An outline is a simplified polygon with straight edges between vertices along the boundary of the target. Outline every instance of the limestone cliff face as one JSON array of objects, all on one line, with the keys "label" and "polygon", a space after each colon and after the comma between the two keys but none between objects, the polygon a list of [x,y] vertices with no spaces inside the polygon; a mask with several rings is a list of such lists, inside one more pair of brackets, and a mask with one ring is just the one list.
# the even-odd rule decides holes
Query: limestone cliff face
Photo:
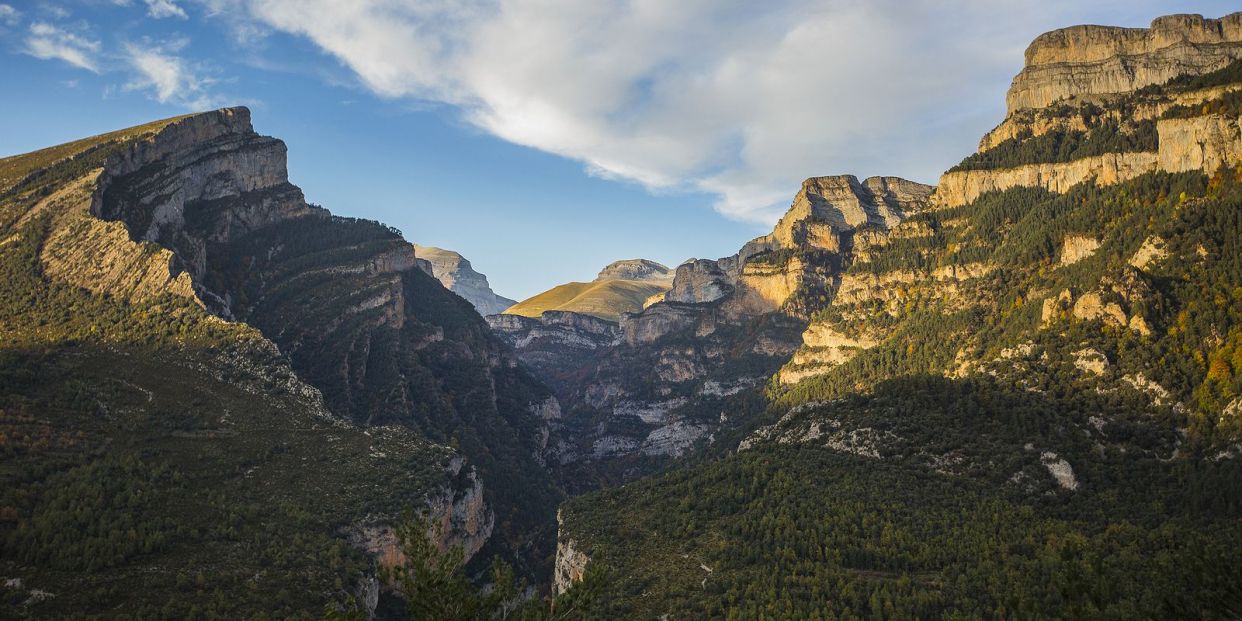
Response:
[{"label": "limestone cliff face", "polygon": [[582,580],[590,560],[588,556],[578,549],[577,543],[564,532],[562,519],[559,511],[557,516],[558,528],[558,539],[553,578],[553,595],[561,595],[574,584]]},{"label": "limestone cliff face", "polygon": [[1159,142],[1157,152],[1112,153],[1061,163],[1043,163],[996,170],[972,170],[949,172],[942,176],[933,199],[938,206],[953,207],[972,202],[984,193],[1018,187],[1040,187],[1060,194],[1077,184],[1092,180],[1099,185],[1109,185],[1122,182],[1153,171],[1182,172],[1193,170],[1213,171],[1224,162],[1236,162],[1242,155],[1242,133],[1239,129],[1242,119],[1213,115],[1196,117],[1161,119],[1156,124]]},{"label": "limestone cliff face", "polygon": [[[463,468],[464,460],[455,457],[449,463],[446,474],[450,477],[450,484],[425,498],[426,514],[429,526],[426,536],[442,551],[460,545],[466,561],[476,555],[493,533],[495,515],[484,501],[482,483],[473,468]],[[354,525],[349,529],[348,536],[352,545],[372,555],[380,568],[390,568],[405,565],[406,559],[394,525],[387,518]]]},{"label": "limestone cliff face", "polygon": [[721,268],[719,262],[705,259],[693,259],[677,267],[670,291],[665,294],[662,300],[668,302],[696,304],[715,301],[731,293],[733,288],[729,274]]},{"label": "limestone cliff face", "polygon": [[922,208],[932,191],[932,187],[895,177],[871,177],[861,182],[852,175],[813,177],[804,181],[789,210],[776,225],[768,238],[769,247],[792,248],[807,246],[837,251],[841,246],[838,236],[841,232],[851,231],[867,226],[888,229],[901,221],[908,213]]},{"label": "limestone cliff face", "polygon": [[565,311],[545,311],[538,319],[519,315],[503,314],[491,315],[486,318],[493,332],[513,348],[520,359],[554,387],[563,382],[566,375],[581,367],[595,353],[618,343],[622,333],[619,324],[588,315]]},{"label": "limestone cliff face", "polygon": [[433,276],[447,288],[470,302],[480,314],[484,316],[503,312],[507,308],[513,305],[516,301],[496,294],[490,287],[486,276],[474,270],[469,261],[457,252],[439,248],[414,244],[414,255],[429,262]]},{"label": "limestone cliff face", "polygon": [[948,207],[964,205],[973,201],[987,192],[999,191],[1015,187],[1040,187],[1056,193],[1063,193],[1075,185],[1093,179],[1099,185],[1112,185],[1158,169],[1159,156],[1155,153],[1110,153],[1099,156],[1063,163],[1046,163],[1026,165],[1014,168],[995,170],[973,170],[950,172],[942,176],[936,191],[935,200],[938,205]]},{"label": "limestone cliff face", "polygon": [[1157,18],[1148,29],[1098,26],[1076,26],[1046,33],[1035,39],[1026,51],[1024,68],[1015,78],[1007,96],[1007,105],[1011,113],[1024,108],[1042,108],[1057,100],[1072,96],[1128,92],[1153,84],[1160,84],[1180,75],[1205,73],[1221,68],[1242,56],[1242,13],[1236,13],[1217,19],[1206,19],[1198,15],[1173,15]]}]

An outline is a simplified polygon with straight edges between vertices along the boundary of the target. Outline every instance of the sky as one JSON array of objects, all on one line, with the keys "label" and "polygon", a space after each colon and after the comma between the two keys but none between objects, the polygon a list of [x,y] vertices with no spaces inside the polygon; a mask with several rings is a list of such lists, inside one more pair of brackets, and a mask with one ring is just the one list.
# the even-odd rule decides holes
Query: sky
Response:
[{"label": "sky", "polygon": [[290,176],[311,201],[342,215],[379,220],[397,227],[413,242],[458,250],[487,276],[498,293],[520,300],[562,282],[588,280],[612,260],[642,257],[673,266],[688,258],[727,257],[749,239],[768,232],[806,177],[831,174],[894,175],[928,183],[977,147],[979,137],[1004,117],[1004,96],[1028,43],[1041,32],[1078,23],[1145,26],[1157,15],[1197,12],[1214,18],[1242,7],[1223,1],[1076,0],[395,0],[0,0],[0,157],[192,111],[235,105],[250,106],[256,130],[288,143]]}]

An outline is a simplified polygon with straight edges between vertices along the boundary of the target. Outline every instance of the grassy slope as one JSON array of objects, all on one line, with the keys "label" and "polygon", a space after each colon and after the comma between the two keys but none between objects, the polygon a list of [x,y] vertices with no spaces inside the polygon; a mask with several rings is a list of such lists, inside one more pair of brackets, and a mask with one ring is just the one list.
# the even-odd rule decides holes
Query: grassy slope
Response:
[{"label": "grassy slope", "polygon": [[598,317],[612,321],[618,321],[624,313],[641,311],[643,302],[650,296],[668,290],[667,286],[650,282],[626,280],[607,280],[584,283],[578,282],[566,283],[522,301],[507,309],[505,313],[537,318],[544,312],[550,310],[570,311]]},{"label": "grassy slope", "polygon": [[47,169],[59,162],[107,144],[139,139],[154,134],[168,125],[187,116],[183,115],[99,135],[27,153],[0,159],[0,191],[5,191],[26,176],[41,170]]}]

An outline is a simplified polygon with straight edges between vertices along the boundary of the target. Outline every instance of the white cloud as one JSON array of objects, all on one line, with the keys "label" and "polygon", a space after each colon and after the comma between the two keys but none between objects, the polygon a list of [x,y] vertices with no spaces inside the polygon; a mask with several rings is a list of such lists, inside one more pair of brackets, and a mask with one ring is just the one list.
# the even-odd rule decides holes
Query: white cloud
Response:
[{"label": "white cloud", "polygon": [[172,104],[191,109],[204,109],[216,107],[217,102],[206,90],[214,81],[202,75],[200,70],[177,54],[184,45],[184,40],[156,45],[128,43],[124,45],[125,59],[135,74],[134,78],[124,86],[126,90],[147,92],[161,103]]},{"label": "white cloud", "polygon": [[44,22],[31,23],[25,42],[25,52],[40,59],[58,59],[83,69],[98,73],[99,67],[97,56],[100,50],[99,42],[57,26]]},{"label": "white cloud", "polygon": [[20,20],[21,12],[10,5],[6,4],[0,4],[0,24],[8,26],[15,26]]},{"label": "white cloud", "polygon": [[983,130],[1000,119],[1007,80],[1020,67],[1022,48],[1039,31],[1121,12],[1166,12],[1153,0],[1105,0],[1091,4],[1064,0],[876,0],[771,0],[762,4],[740,0],[463,0],[202,0],[215,11],[246,16],[267,28],[306,37],[354,72],[364,86],[382,97],[423,99],[457,106],[470,123],[506,140],[581,161],[595,174],[637,181],[652,189],[696,189],[716,194],[720,212],[739,219],[770,220],[783,209],[802,178],[820,173],[897,174],[929,181],[969,150]]},{"label": "white cloud", "polygon": [[144,0],[148,8],[148,15],[156,19],[171,17],[186,19],[187,15],[183,9],[171,0]]}]

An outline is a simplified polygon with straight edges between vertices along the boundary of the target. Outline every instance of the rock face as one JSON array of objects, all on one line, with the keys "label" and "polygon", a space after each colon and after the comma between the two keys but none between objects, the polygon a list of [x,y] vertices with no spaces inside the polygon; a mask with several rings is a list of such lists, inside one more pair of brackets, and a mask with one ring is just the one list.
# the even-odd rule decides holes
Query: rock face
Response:
[{"label": "rock face", "polygon": [[[482,512],[485,503],[523,529],[537,522],[527,490],[546,495],[547,520],[555,500],[538,460],[544,424],[528,407],[549,397],[548,390],[526,373],[468,303],[450,293],[420,268],[412,246],[394,230],[374,222],[337,217],[304,201],[301,191],[287,180],[284,143],[254,133],[247,109],[235,108],[188,116],[173,122],[149,139],[127,143],[110,157],[99,178],[90,211],[108,227],[119,227],[133,239],[151,244],[160,263],[168,266],[171,289],[193,295],[215,315],[254,326],[280,348],[300,377],[319,390],[332,414],[362,426],[399,425],[440,441],[462,434],[475,438],[467,452],[481,483],[496,475],[499,461],[524,464],[518,486],[480,487],[461,500]],[[466,530],[479,546],[490,536],[493,527],[485,520],[468,521],[449,530]],[[146,275],[120,281],[98,278],[134,295],[157,279]],[[51,268],[68,272],[66,244],[54,243],[48,249]],[[117,235],[97,226],[101,243]],[[482,389],[491,394],[478,401],[465,397]],[[124,262],[114,261],[109,269],[128,269]],[[462,422],[465,410],[473,423]]]},{"label": "rock face", "polygon": [[1063,193],[1073,186],[1090,180],[1099,185],[1110,185],[1126,181],[1153,171],[1180,172],[1191,170],[1213,171],[1224,162],[1236,162],[1242,155],[1242,133],[1239,129],[1240,119],[1215,115],[1180,119],[1161,119],[1156,124],[1159,140],[1158,152],[1109,153],[1068,162],[1030,164],[1008,169],[955,171],[943,174],[935,194],[935,202],[942,207],[954,207],[972,202],[984,193],[1018,187],[1040,187],[1056,193]]},{"label": "rock face", "polygon": [[[715,259],[692,259],[675,268],[668,290],[647,300],[641,310],[621,315],[617,331],[587,330],[544,312],[541,322],[491,318],[493,329],[506,331],[518,352],[556,391],[564,412],[548,443],[547,462],[558,466],[563,480],[571,487],[594,481],[625,481],[668,458],[683,455],[699,443],[710,442],[727,418],[719,413],[766,381],[799,346],[812,307],[832,295],[855,248],[870,249],[881,246],[900,221],[926,208],[932,187],[892,177],[874,177],[861,181],[849,175],[808,178],[794,197],[789,210],[770,234],[745,243],[736,255]],[[626,261],[605,268],[600,277],[646,278],[668,275],[648,262]]]},{"label": "rock face", "polygon": [[[1148,30],[1081,25],[1040,35],[1027,50],[1025,67],[1015,78],[1008,95],[1009,117],[980,141],[980,153],[1010,142],[1026,140],[1054,131],[1089,134],[1107,121],[1132,131],[1141,123],[1155,123],[1159,143],[1154,150],[1101,153],[1065,162],[1038,162],[987,170],[957,170],[943,175],[936,191],[935,204],[952,207],[968,204],[985,193],[1016,187],[1040,187],[1059,194],[1087,180],[1100,185],[1119,183],[1153,171],[1182,172],[1192,170],[1213,171],[1223,163],[1236,162],[1242,155],[1238,118],[1206,113],[1169,118],[1165,113],[1178,106],[1195,109],[1239,88],[1235,83],[1192,90],[1165,84],[1173,78],[1200,75],[1219,70],[1242,58],[1242,12],[1208,20],[1198,15],[1173,15],[1156,19]],[[1149,86],[1159,92],[1137,91]]]},{"label": "rock face", "polygon": [[1026,51],[1024,68],[1015,78],[1007,96],[1009,113],[1026,108],[1041,108],[1065,97],[1130,92],[1148,85],[1160,84],[1180,75],[1206,73],[1223,67],[1242,56],[1242,13],[1235,13],[1218,19],[1206,19],[1198,15],[1173,15],[1157,18],[1148,29],[1098,26],[1077,26],[1053,31],[1037,37]]},{"label": "rock face", "polygon": [[618,324],[588,315],[564,311],[546,311],[539,319],[509,314],[490,315],[486,318],[493,332],[518,352],[519,358],[553,386],[561,383],[598,351],[612,346],[619,342],[622,333]]},{"label": "rock face", "polygon": [[564,533],[560,514],[558,512],[558,539],[553,578],[553,595],[561,595],[574,584],[582,580],[590,559],[584,553],[577,549],[575,541]]},{"label": "rock face", "polygon": [[613,280],[630,280],[662,282],[667,281],[671,284],[673,273],[671,269],[657,262],[645,259],[629,259],[614,262],[602,269],[596,277],[596,281]]},{"label": "rock face", "polygon": [[663,296],[663,301],[668,302],[694,304],[712,302],[726,296],[734,290],[730,277],[717,261],[693,259],[677,267],[670,290]]},{"label": "rock face", "polygon": [[840,249],[834,233],[853,230],[868,225],[884,228],[889,228],[901,221],[909,210],[921,208],[932,191],[931,187],[895,177],[871,177],[860,183],[853,175],[808,178],[796,196],[790,209],[776,225],[770,237],[780,248],[791,248],[807,245],[828,249]]},{"label": "rock face", "polygon": [[490,287],[486,276],[474,270],[469,261],[457,252],[439,248],[414,244],[414,253],[417,258],[424,259],[429,263],[432,275],[447,288],[470,302],[480,314],[485,316],[500,313],[517,302],[496,294]]},{"label": "rock face", "polygon": [[1097,184],[1112,185],[1158,169],[1159,156],[1155,153],[1111,153],[1065,163],[1043,163],[998,170],[974,170],[950,172],[942,176],[936,191],[935,200],[938,205],[946,207],[960,206],[972,202],[985,193],[1004,190],[1015,187],[1040,187],[1060,194],[1077,184],[1094,179]]},{"label": "rock face", "polygon": [[1089,237],[1081,235],[1068,235],[1063,240],[1060,261],[1061,265],[1070,265],[1089,257],[1093,255],[1100,245],[1099,241],[1093,237]]}]

